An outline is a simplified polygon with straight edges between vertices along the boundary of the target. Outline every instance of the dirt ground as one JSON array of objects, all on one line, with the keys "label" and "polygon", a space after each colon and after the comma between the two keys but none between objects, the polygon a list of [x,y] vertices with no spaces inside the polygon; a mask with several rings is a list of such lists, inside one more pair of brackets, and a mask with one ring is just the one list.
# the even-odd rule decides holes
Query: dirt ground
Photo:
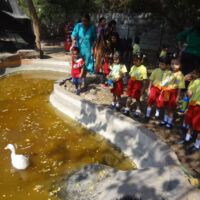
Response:
[{"label": "dirt ground", "polygon": [[[146,109],[146,105],[145,101],[147,97],[144,94],[142,104],[143,115],[139,118],[132,117],[133,119],[143,123],[144,127],[145,127],[155,133],[163,142],[167,143],[170,147],[176,154],[182,166],[181,166],[187,175],[195,178],[196,179],[191,178],[190,180],[193,185],[197,185],[200,189],[200,151],[193,153],[195,154],[188,155],[185,146],[177,143],[182,139],[184,135],[183,135],[178,127],[182,122],[183,116],[176,116],[174,129],[169,130],[156,124],[155,118],[151,120],[147,123],[144,123],[144,114]],[[87,80],[88,86],[87,90],[81,93],[81,96],[85,99],[92,101],[94,103],[103,105],[109,108],[112,101],[112,95],[109,88],[101,87],[98,81],[98,77],[94,76],[92,77],[88,77]],[[59,48],[53,49],[52,47],[48,47],[46,50],[48,56],[53,59],[66,60],[70,61],[70,55],[65,53],[64,50],[60,51],[63,48]],[[75,91],[74,86],[68,81],[66,85],[66,90],[73,92]],[[125,105],[126,99],[126,90],[122,99],[122,110]]]}]

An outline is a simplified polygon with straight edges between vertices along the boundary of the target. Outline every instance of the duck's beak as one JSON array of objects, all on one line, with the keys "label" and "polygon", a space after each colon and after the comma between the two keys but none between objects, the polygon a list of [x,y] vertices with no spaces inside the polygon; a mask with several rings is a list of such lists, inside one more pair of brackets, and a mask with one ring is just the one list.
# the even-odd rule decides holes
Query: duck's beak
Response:
[{"label": "duck's beak", "polygon": [[7,146],[3,149],[7,150],[9,148]]}]

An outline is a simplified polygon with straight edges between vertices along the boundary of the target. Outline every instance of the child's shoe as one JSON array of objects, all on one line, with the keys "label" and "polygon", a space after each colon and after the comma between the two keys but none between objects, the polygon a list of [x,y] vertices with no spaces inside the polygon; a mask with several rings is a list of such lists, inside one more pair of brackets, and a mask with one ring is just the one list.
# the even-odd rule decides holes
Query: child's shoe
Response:
[{"label": "child's shoe", "polygon": [[159,125],[162,126],[164,126],[168,123],[164,121],[160,121]]},{"label": "child's shoe", "polygon": [[173,125],[169,123],[166,123],[165,127],[168,129],[172,129],[173,127]]},{"label": "child's shoe", "polygon": [[115,107],[117,109],[115,110],[119,112],[120,110],[120,106],[118,102]]},{"label": "child's shoe", "polygon": [[189,141],[187,141],[184,139],[180,141],[176,144],[186,145],[190,145],[192,142],[191,138]]},{"label": "child's shoe", "polygon": [[136,109],[135,113],[134,114],[135,117],[140,117],[141,115],[141,110],[140,109]]},{"label": "child's shoe", "polygon": [[77,89],[76,91],[76,95],[80,96],[80,89]]},{"label": "child's shoe", "polygon": [[198,148],[194,145],[192,146],[187,149],[187,153],[188,155],[191,154],[196,153],[194,152],[200,151],[200,148]]},{"label": "child's shoe", "polygon": [[116,105],[113,101],[110,107],[113,111],[116,107]]},{"label": "child's shoe", "polygon": [[130,114],[130,110],[126,108],[125,107],[123,114],[127,116],[131,115]]}]

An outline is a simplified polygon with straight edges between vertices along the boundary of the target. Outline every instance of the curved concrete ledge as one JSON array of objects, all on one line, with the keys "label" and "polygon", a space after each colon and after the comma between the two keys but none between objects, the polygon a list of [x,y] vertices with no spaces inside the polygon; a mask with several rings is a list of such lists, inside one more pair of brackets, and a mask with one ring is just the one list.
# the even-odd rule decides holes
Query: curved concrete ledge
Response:
[{"label": "curved concrete ledge", "polygon": [[164,143],[159,140],[154,134],[147,129],[143,128],[141,124],[121,114],[113,112],[113,111],[102,106],[96,105],[75,95],[68,92],[62,87],[55,83],[53,92],[50,96],[50,101],[52,105],[62,112],[79,122],[86,127],[98,133],[121,149],[125,154],[134,160],[139,168],[154,167],[162,167],[166,166],[179,165],[179,162],[175,153],[171,151],[169,147]]},{"label": "curved concrete ledge", "polygon": [[[19,66],[17,66],[13,67],[9,65],[10,62],[3,66],[0,66],[0,74],[1,76],[12,73],[24,71],[38,70],[45,71],[52,71],[57,72],[70,73],[70,63],[68,62],[59,61],[55,60],[51,60],[29,59],[24,59],[20,60]],[[13,62],[17,62],[16,60]]]}]

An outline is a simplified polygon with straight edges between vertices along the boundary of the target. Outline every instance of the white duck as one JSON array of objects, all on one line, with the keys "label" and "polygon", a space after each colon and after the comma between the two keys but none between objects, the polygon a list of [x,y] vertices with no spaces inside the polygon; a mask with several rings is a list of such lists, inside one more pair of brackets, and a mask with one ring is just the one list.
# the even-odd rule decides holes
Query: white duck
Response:
[{"label": "white duck", "polygon": [[13,144],[8,144],[5,148],[5,149],[9,149],[11,152],[11,162],[14,168],[20,170],[25,170],[29,165],[29,157],[22,155],[17,155],[15,152],[15,148]]}]

